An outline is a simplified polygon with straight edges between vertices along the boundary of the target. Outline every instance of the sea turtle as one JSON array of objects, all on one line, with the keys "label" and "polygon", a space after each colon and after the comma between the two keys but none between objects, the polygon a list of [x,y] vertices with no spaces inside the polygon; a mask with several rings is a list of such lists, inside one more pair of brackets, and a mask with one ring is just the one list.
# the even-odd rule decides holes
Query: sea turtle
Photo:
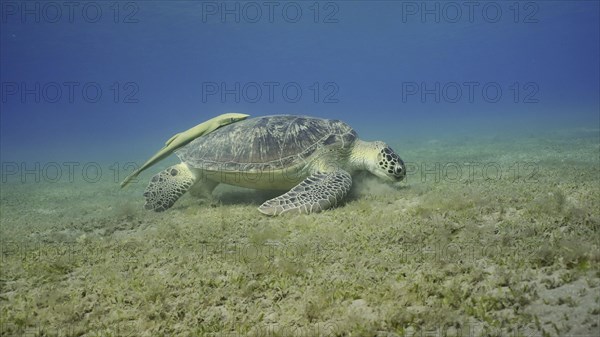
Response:
[{"label": "sea turtle", "polygon": [[144,193],[146,209],[163,211],[171,207],[177,199],[193,186],[209,193],[220,183],[256,189],[283,190],[288,192],[263,203],[258,209],[264,214],[275,215],[293,211],[303,213],[317,212],[336,206],[347,194],[352,184],[352,174],[366,170],[386,181],[397,182],[405,177],[406,171],[403,161],[388,145],[381,141],[367,142],[358,139],[357,133],[343,121],[291,115],[273,115],[242,120],[222,127],[210,133],[197,138],[185,146],[175,151],[182,163],[170,167],[152,177]]}]

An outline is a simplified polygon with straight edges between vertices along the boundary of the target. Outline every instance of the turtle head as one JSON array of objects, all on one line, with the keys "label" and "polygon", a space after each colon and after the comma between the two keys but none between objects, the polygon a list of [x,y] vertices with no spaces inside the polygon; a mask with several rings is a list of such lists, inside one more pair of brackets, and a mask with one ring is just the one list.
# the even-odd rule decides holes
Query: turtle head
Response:
[{"label": "turtle head", "polygon": [[403,180],[406,175],[406,168],[403,162],[390,146],[383,142],[379,141],[370,142],[358,141],[353,152],[353,160],[360,168],[365,169],[384,180],[395,182]]},{"label": "turtle head", "polygon": [[381,178],[396,181],[402,181],[406,175],[406,169],[404,163],[400,157],[395,153],[393,149],[383,142],[376,142],[376,147],[378,151],[375,170],[370,171]]}]

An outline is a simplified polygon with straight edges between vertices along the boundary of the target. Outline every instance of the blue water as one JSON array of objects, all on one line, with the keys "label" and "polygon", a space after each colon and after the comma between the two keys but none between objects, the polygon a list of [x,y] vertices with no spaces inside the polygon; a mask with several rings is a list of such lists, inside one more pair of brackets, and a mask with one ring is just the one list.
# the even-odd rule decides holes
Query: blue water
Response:
[{"label": "blue water", "polygon": [[173,134],[221,113],[235,111],[257,116],[284,113],[344,119],[364,138],[400,143],[408,139],[430,139],[466,135],[489,135],[513,132],[533,132],[567,128],[584,128],[598,133],[600,108],[599,1],[476,2],[471,9],[464,2],[339,1],[335,2],[227,2],[173,1],[95,2],[72,4],[65,2],[1,2],[1,161],[16,161],[145,160]]}]

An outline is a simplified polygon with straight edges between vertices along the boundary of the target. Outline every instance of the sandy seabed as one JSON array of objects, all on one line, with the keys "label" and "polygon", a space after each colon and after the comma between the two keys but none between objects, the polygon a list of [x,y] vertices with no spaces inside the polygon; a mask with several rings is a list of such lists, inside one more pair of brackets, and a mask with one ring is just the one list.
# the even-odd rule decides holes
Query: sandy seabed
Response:
[{"label": "sandy seabed", "polygon": [[162,167],[153,168],[141,176],[140,182],[122,191],[111,174],[94,183],[75,177],[74,181],[35,182],[30,174],[22,184],[17,177],[1,185],[0,336],[441,336],[600,336],[600,251],[600,148],[599,129],[562,132],[551,135],[474,139],[469,137],[391,144],[406,162],[410,175],[396,188],[366,176],[357,177],[351,195],[341,207],[318,214],[266,217],[255,208],[274,194],[219,186],[210,200],[186,195],[171,209],[160,214],[143,210],[143,182]]}]

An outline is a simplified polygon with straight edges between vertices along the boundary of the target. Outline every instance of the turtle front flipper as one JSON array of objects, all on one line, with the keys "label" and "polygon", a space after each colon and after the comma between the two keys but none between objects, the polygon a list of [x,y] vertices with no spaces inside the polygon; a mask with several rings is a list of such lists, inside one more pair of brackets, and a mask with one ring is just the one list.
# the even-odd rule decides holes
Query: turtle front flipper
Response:
[{"label": "turtle front flipper", "polygon": [[184,163],[172,166],[160,172],[152,177],[143,195],[146,199],[145,208],[149,210],[153,210],[159,212],[166,210],[172,206],[195,182],[195,176]]},{"label": "turtle front flipper", "polygon": [[352,180],[351,176],[348,172],[341,170],[337,170],[332,172],[317,172],[312,174],[285,194],[269,200],[264,203],[258,208],[260,212],[269,215],[278,215],[284,213],[295,211],[301,213],[309,213],[318,212],[333,207],[346,196],[352,184]]}]

